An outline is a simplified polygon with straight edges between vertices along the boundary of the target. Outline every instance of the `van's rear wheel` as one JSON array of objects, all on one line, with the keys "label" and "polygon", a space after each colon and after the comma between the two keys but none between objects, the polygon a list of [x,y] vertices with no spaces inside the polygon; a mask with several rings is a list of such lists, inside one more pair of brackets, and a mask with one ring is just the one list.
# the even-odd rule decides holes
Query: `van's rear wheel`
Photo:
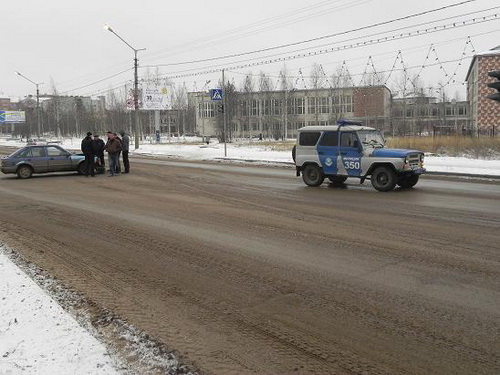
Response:
[{"label": "van's rear wheel", "polygon": [[412,188],[414,186],[418,183],[419,179],[419,175],[411,175],[399,179],[397,183],[401,188],[406,189]]},{"label": "van's rear wheel", "polygon": [[324,180],[324,176],[321,170],[317,165],[310,164],[305,166],[302,172],[302,175],[304,183],[309,186],[318,186],[322,184]]},{"label": "van's rear wheel", "polygon": [[383,192],[387,192],[392,190],[395,188],[397,179],[395,174],[393,170],[389,167],[381,166],[382,167],[377,167],[374,171],[371,176],[371,182],[373,187],[377,190]]},{"label": "van's rear wheel", "polygon": [[347,179],[349,177],[343,176],[332,176],[328,179],[334,184],[340,184],[344,183]]}]

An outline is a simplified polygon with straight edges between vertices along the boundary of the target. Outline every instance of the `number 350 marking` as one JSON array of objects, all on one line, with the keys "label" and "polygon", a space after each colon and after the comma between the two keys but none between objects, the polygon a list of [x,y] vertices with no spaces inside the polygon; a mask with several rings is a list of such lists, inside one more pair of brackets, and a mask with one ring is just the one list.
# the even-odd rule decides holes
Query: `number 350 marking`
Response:
[{"label": "number 350 marking", "polygon": [[349,161],[345,161],[344,163],[345,169],[359,169],[360,167],[360,162]]}]

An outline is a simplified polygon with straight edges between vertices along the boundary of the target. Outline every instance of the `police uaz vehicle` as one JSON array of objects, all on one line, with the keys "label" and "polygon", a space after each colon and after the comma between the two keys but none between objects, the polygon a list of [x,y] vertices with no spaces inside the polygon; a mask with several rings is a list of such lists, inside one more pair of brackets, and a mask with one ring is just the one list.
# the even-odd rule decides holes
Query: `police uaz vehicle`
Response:
[{"label": "police uaz vehicle", "polygon": [[296,166],[297,177],[302,175],[303,181],[309,186],[320,186],[327,177],[332,183],[344,183],[349,177],[359,178],[361,184],[368,178],[376,190],[384,192],[393,190],[397,185],[403,188],[410,188],[417,184],[420,175],[425,172],[423,165],[424,153],[416,150],[398,149],[390,149],[385,147],[385,141],[381,133],[375,128],[364,126],[358,122],[339,120],[336,125],[318,126],[308,126],[298,129],[297,142],[293,149],[292,153]]}]

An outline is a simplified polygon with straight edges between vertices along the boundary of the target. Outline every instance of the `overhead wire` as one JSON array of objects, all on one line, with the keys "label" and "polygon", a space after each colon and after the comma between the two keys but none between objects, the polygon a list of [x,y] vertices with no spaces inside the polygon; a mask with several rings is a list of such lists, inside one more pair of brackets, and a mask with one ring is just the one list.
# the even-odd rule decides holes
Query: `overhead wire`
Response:
[{"label": "overhead wire", "polygon": [[[266,48],[234,54],[232,54],[204,59],[164,64],[156,64],[151,66],[162,67],[184,65],[202,62],[217,61],[224,59],[238,57],[285,48],[327,39],[373,28],[421,16],[455,7],[476,1],[478,0],[464,0],[464,1],[433,9],[381,22],[340,32],[335,33],[313,38],[308,39],[296,42],[288,43]],[[436,23],[441,21],[432,21]],[[492,9],[499,8],[500,7],[496,7]]]},{"label": "overhead wire", "polygon": [[[95,82],[72,89],[63,91],[65,93],[73,92],[79,89],[87,87],[115,77],[116,76],[130,70],[131,68],[118,73],[106,77]],[[449,5],[448,6],[422,12],[412,15],[398,18],[400,19],[405,19],[426,13],[444,9],[448,7],[461,5],[461,4],[477,0],[469,0]],[[422,23],[397,29],[398,31],[421,25],[434,23],[457,17],[448,17],[443,19],[439,20]],[[146,68],[156,68],[165,66],[176,65],[178,64],[161,64],[159,65],[146,65],[140,66],[141,69]],[[475,14],[494,9],[500,8],[499,6],[490,8],[464,14],[465,15]],[[322,45],[320,46],[310,47],[289,52],[287,53],[292,53],[325,46],[329,45]],[[360,28],[343,32],[342,34],[349,33],[355,30],[370,28],[375,26],[371,25]],[[201,60],[197,60],[198,62],[203,61],[208,61],[219,60],[225,57],[220,57],[218,58],[213,58]],[[257,57],[250,60],[258,60],[264,58],[270,58],[278,55],[269,55],[265,57]],[[356,40],[362,37],[356,37],[358,38],[353,38],[342,41],[340,43],[353,40]],[[389,23],[394,22],[399,19],[392,19],[383,23]],[[371,37],[385,33],[380,31],[380,33],[370,34]],[[286,52],[278,54],[279,55],[284,54]],[[297,43],[303,43],[304,41]],[[237,54],[231,56],[237,56]]]},{"label": "overhead wire", "polygon": [[[192,42],[184,43],[178,46],[185,49],[180,48],[181,53],[192,50],[186,50],[185,47],[193,48],[200,45],[206,45],[210,42],[222,43],[231,40],[240,39],[249,35],[256,35],[269,30],[283,26],[283,22],[301,22],[304,20],[312,18],[308,15],[304,17],[300,16],[302,14],[322,7],[326,5],[327,9],[346,0],[328,0],[322,2],[293,10],[249,24],[240,26],[236,28],[217,33],[206,38],[201,38]],[[180,50],[174,46],[154,54],[150,54],[150,57],[168,52],[169,56]],[[350,0],[344,7],[348,7],[349,3],[355,3],[371,1],[372,0]],[[271,24],[271,26],[267,26],[263,29],[252,30],[252,29],[267,24]],[[325,14],[325,10],[323,10],[317,15]],[[293,20],[286,20],[291,17],[294,17]],[[243,30],[245,34],[238,33]],[[332,10],[339,10],[337,7]]]},{"label": "overhead wire", "polygon": [[[427,34],[431,34],[442,31],[469,26],[473,24],[488,22],[499,19],[499,14],[495,14],[482,17],[479,20],[475,18],[458,23],[436,26],[429,29],[415,30],[411,32],[388,36],[357,43],[347,44],[341,46],[304,53],[300,53],[277,58],[266,57],[260,58],[264,60],[251,63],[244,64],[247,60],[225,64],[218,64],[215,66],[204,67],[205,71],[200,71],[200,68],[196,68],[162,74],[162,76],[166,76],[172,79],[217,72],[226,69],[236,70],[282,62],[303,58],[310,57],[357,48],[377,44],[385,43],[391,41],[406,39]],[[234,65],[229,67],[227,65]]]}]

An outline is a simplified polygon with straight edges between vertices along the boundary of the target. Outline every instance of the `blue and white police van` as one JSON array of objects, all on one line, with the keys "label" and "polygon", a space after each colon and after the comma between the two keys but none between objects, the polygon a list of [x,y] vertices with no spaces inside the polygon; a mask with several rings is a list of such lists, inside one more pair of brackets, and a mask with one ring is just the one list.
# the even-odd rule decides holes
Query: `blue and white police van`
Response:
[{"label": "blue and white police van", "polygon": [[318,126],[308,126],[298,129],[297,141],[292,152],[296,167],[297,176],[302,175],[303,181],[309,186],[320,186],[327,177],[332,183],[342,183],[351,177],[360,179],[361,184],[368,178],[376,190],[384,192],[393,190],[397,185],[403,188],[410,188],[416,185],[421,174],[426,173],[423,165],[424,153],[416,150],[398,149],[390,149],[385,147],[385,141],[381,133],[375,128],[364,126],[358,122],[339,120],[336,125]]}]

